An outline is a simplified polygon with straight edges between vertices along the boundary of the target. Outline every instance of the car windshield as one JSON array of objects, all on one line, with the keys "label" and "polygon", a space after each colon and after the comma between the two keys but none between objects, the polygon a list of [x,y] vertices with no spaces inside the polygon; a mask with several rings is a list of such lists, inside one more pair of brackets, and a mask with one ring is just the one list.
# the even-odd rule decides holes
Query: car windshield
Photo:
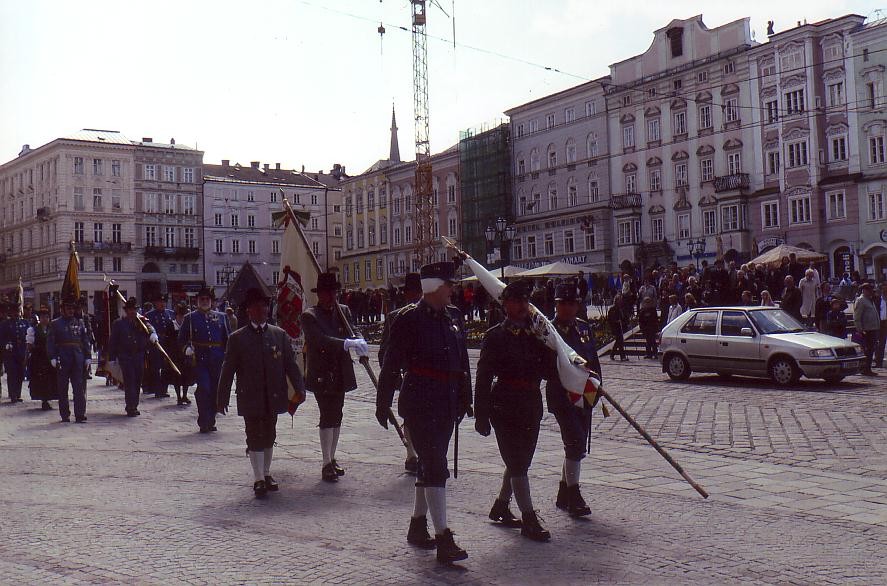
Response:
[{"label": "car windshield", "polygon": [[777,334],[802,332],[806,329],[796,319],[781,309],[773,309],[748,312],[757,327],[764,334]]}]

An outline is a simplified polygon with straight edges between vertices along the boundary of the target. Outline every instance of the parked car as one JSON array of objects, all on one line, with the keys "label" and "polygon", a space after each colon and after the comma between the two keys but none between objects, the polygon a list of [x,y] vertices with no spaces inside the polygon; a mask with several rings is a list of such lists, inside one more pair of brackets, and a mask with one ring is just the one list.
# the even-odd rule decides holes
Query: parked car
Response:
[{"label": "parked car", "polygon": [[692,372],[714,372],[723,376],[738,375],[769,377],[780,386],[794,385],[802,375],[808,378],[820,378],[830,383],[837,383],[847,376],[857,374],[864,356],[861,347],[857,344],[821,333],[806,331],[803,325],[783,310],[775,307],[716,307],[693,309],[681,315],[666,326],[661,333],[662,370],[673,380],[686,380]]}]

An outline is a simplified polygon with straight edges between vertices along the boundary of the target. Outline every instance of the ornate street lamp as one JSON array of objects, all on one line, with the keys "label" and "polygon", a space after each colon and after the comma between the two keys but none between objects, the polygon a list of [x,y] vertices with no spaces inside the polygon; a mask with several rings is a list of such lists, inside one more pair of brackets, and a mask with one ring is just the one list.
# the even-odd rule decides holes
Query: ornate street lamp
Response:
[{"label": "ornate street lamp", "polygon": [[500,276],[504,280],[504,268],[510,261],[510,245],[516,234],[516,228],[513,224],[509,224],[507,218],[499,215],[495,221],[487,226],[484,231],[484,235],[487,242],[493,247],[498,242],[501,252],[501,259]]},{"label": "ornate street lamp", "polygon": [[699,258],[703,256],[705,252],[706,246],[706,241],[703,237],[695,240],[688,240],[687,244],[690,254],[695,258],[697,271],[698,271],[699,267]]}]

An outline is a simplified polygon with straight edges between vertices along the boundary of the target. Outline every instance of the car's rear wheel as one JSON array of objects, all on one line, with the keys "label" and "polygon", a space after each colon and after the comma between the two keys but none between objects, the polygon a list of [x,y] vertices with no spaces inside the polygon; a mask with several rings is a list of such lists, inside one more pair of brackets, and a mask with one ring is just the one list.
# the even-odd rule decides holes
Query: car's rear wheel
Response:
[{"label": "car's rear wheel", "polygon": [[679,354],[673,353],[668,355],[665,360],[666,372],[671,379],[680,381],[687,380],[691,373],[690,365],[686,359]]},{"label": "car's rear wheel", "polygon": [[778,386],[790,386],[795,384],[799,379],[801,373],[793,360],[787,357],[780,356],[776,358],[770,363],[769,372],[771,378]]},{"label": "car's rear wheel", "polygon": [[824,381],[827,383],[833,385],[838,384],[846,377],[838,375],[840,376],[830,376],[824,377]]}]

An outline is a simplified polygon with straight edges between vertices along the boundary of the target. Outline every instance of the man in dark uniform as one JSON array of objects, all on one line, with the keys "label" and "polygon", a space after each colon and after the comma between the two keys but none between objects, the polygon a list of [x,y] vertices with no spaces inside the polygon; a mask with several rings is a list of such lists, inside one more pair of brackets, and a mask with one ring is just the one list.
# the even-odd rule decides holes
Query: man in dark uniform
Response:
[{"label": "man in dark uniform", "polygon": [[3,348],[3,361],[7,375],[8,391],[11,403],[22,402],[21,392],[24,379],[27,356],[27,333],[30,323],[18,315],[18,304],[9,302],[6,306],[6,318],[0,327],[0,344]]},{"label": "man in dark uniform", "polygon": [[135,417],[141,414],[138,409],[139,401],[139,393],[142,381],[146,351],[149,343],[153,344],[159,339],[151,323],[142,322],[148,327],[148,332],[137,322],[143,318],[137,314],[138,305],[135,298],[129,298],[124,305],[125,315],[113,322],[109,342],[109,362],[118,362],[123,376],[125,399],[125,412],[128,417]]},{"label": "man in dark uniform", "polygon": [[[167,295],[158,293],[154,300],[154,308],[144,315],[153,327],[159,339],[160,344],[169,356],[177,340],[177,334],[174,326],[175,314],[171,309],[166,308]],[[159,398],[169,396],[168,387],[170,381],[169,366],[160,351],[155,346],[147,351],[148,367],[151,373],[147,387],[149,392],[154,392],[155,396]]]},{"label": "man in dark uniform", "polygon": [[[559,425],[564,446],[565,458],[556,503],[557,507],[566,510],[571,517],[587,516],[592,512],[583,499],[579,489],[580,463],[586,455],[592,416],[592,406],[583,398],[583,405],[578,407],[571,402],[558,377],[552,376],[546,383],[546,400],[549,412],[553,413]],[[556,312],[553,324],[564,341],[586,361],[586,366],[599,375],[601,370],[592,328],[586,321],[576,317],[582,306],[576,285],[565,283],[558,286],[556,292]]]},{"label": "man in dark uniform", "polygon": [[317,286],[311,291],[317,293],[318,304],[303,311],[300,318],[304,333],[307,350],[307,365],[306,388],[314,394],[320,412],[319,433],[323,459],[322,480],[335,483],[345,472],[336,461],[336,452],[342,420],[345,394],[357,387],[353,364],[349,350],[353,348],[359,357],[367,357],[369,352],[366,340],[348,337],[349,329],[348,324],[343,323],[342,316],[351,323],[351,316],[348,307],[338,303],[335,295],[340,287],[334,273],[323,273],[318,276]]},{"label": "man in dark uniform", "polygon": [[198,411],[198,426],[202,434],[216,431],[217,386],[220,374],[229,332],[225,315],[211,309],[214,298],[214,290],[204,286],[198,293],[197,298],[198,309],[187,314],[180,327],[178,339],[186,357],[196,356],[194,371],[197,387],[195,394]]},{"label": "man in dark uniform", "polygon": [[68,383],[73,391],[75,423],[84,423],[86,419],[86,403],[85,370],[91,364],[89,340],[86,327],[82,320],[76,316],[78,306],[77,299],[69,295],[63,300],[62,316],[51,322],[47,339],[47,349],[51,364],[57,371],[59,410],[62,422],[70,422],[70,406],[68,398]]},{"label": "man in dark uniform", "polygon": [[[406,308],[419,301],[422,296],[421,282],[419,273],[408,273],[405,277],[405,281],[403,289],[404,293],[405,306],[390,312],[385,319],[379,349],[378,358],[381,367],[384,363],[384,356],[390,345],[390,338],[393,325],[398,317]],[[418,459],[413,446],[408,426],[403,425],[404,434],[407,439],[406,445],[407,455],[404,466],[407,472],[416,475],[418,467]],[[396,383],[399,389],[400,384]]]},{"label": "man in dark uniform", "polygon": [[[456,426],[466,414],[471,414],[471,384],[465,332],[460,310],[450,304],[455,277],[455,265],[449,261],[422,266],[420,273],[423,296],[418,303],[406,307],[394,322],[380,377],[376,405],[376,419],[386,428],[395,390],[399,389],[398,411],[409,429],[418,457],[418,465],[414,509],[407,536],[408,543],[427,549],[437,547],[437,560],[442,563],[450,563],[467,558],[467,553],[456,544],[446,518],[446,480],[449,476],[447,453],[450,440]],[[426,516],[430,513],[437,538],[432,539],[428,533]]]},{"label": "man in dark uniform", "polygon": [[[527,474],[535,452],[543,411],[540,387],[541,379],[548,379],[555,365],[554,354],[530,330],[529,301],[532,286],[528,281],[518,280],[508,285],[501,295],[507,319],[485,333],[478,364],[476,383],[476,415],[475,428],[482,436],[489,436],[492,427],[495,431],[500,454],[506,467],[500,492],[489,514],[491,519],[513,527],[520,526],[522,535],[537,541],[547,541],[551,535],[541,524],[533,507]],[[519,523],[507,506],[513,492],[521,512]]]},{"label": "man in dark uniform", "polygon": [[304,382],[290,338],[284,330],[268,323],[269,299],[257,288],[251,288],[246,293],[242,309],[250,321],[229,336],[218,387],[218,411],[224,413],[228,409],[233,378],[237,374],[237,414],[244,418],[246,434],[247,452],[254,474],[254,492],[257,498],[264,496],[267,491],[278,491],[279,487],[270,472],[278,415],[287,411],[289,400],[288,380],[299,396],[296,402],[301,403],[305,397]]}]

